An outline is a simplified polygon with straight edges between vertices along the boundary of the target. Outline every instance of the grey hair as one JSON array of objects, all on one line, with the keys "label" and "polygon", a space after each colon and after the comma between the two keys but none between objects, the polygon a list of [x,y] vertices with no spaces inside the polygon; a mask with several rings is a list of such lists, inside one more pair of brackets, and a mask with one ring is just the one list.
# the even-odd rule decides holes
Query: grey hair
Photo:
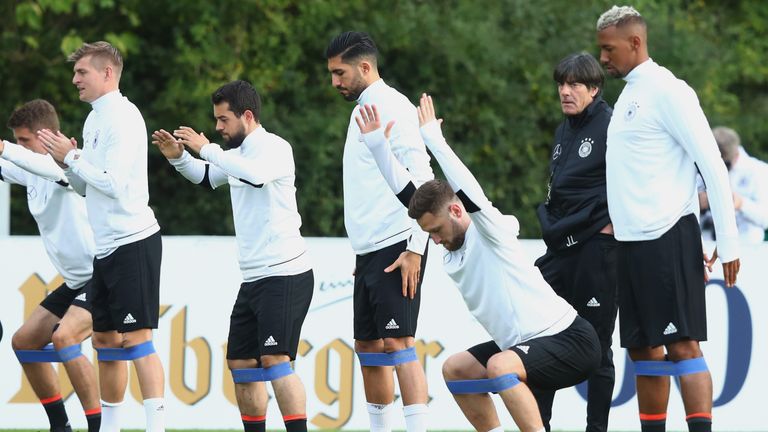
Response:
[{"label": "grey hair", "polygon": [[621,6],[621,7],[614,5],[613,7],[602,14],[597,21],[596,27],[598,32],[612,26],[616,26],[618,27],[631,22],[645,23],[641,14],[631,6]]},{"label": "grey hair", "polygon": [[732,160],[738,152],[741,144],[740,138],[737,132],[730,128],[721,126],[713,128],[712,132],[723,158],[727,160]]}]

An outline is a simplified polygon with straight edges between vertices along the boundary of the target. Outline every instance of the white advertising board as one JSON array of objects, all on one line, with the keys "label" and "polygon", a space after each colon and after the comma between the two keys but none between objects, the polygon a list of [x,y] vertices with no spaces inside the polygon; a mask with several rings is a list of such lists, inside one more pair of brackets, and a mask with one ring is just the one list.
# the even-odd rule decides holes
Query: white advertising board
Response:
[{"label": "white advertising board", "polygon": [[[165,367],[168,428],[235,429],[243,428],[234,401],[233,384],[224,358],[230,310],[241,281],[237,263],[234,237],[164,237],[161,300],[163,310],[154,343]],[[315,271],[315,294],[304,326],[295,369],[306,385],[308,425],[316,429],[367,429],[368,423],[359,365],[353,351],[352,318],[352,275],[354,256],[347,239],[315,238],[308,240]],[[768,373],[758,365],[768,365],[768,314],[759,313],[768,309],[768,294],[761,266],[768,262],[768,244],[742,248],[742,266],[737,289],[724,290],[718,272],[707,288],[709,341],[702,345],[714,380],[714,421],[718,430],[758,431],[767,429],[759,414]],[[48,290],[61,283],[37,237],[11,237],[0,239],[0,265],[2,269],[0,316],[5,332],[0,349],[0,428],[48,428],[43,411],[22,373],[11,348],[11,336]],[[442,381],[441,364],[450,354],[491,339],[468,312],[455,286],[441,269],[441,249],[432,246],[425,278],[416,347],[427,375],[430,398],[429,429],[471,430]],[[614,337],[614,355],[617,377],[610,423],[611,430],[639,430],[633,376],[626,366],[626,354]],[[585,415],[584,389],[571,388],[557,392],[552,429],[583,430]],[[135,375],[127,391],[123,417],[123,428],[143,429],[145,419]],[[74,427],[85,428],[85,417],[62,369],[58,367],[69,415]],[[678,390],[673,385],[667,425],[669,430],[687,430]],[[267,428],[283,428],[276,402],[271,400],[267,417]],[[544,252],[542,241],[523,241],[531,260]],[[508,430],[516,427],[496,396],[502,425]],[[93,353],[87,341],[82,351]],[[404,429],[402,417],[396,428]]]}]

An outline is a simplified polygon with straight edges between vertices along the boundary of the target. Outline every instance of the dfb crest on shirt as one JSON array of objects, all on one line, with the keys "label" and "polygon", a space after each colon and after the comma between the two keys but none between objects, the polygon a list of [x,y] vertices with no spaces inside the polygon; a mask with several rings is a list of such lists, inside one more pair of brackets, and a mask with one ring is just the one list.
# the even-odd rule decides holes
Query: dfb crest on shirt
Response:
[{"label": "dfb crest on shirt", "polygon": [[625,121],[629,121],[633,120],[637,113],[640,107],[639,103],[635,101],[632,101],[628,106],[624,114],[624,117]]},{"label": "dfb crest on shirt", "polygon": [[560,155],[562,150],[561,149],[561,145],[558,143],[553,150],[552,159],[553,160],[557,159]]},{"label": "dfb crest on shirt", "polygon": [[590,138],[584,138],[581,142],[578,151],[578,153],[581,158],[585,158],[590,155],[592,150],[593,140]]},{"label": "dfb crest on shirt", "polygon": [[85,148],[89,147],[93,149],[97,148],[99,133],[99,131],[97,130],[87,135],[84,135],[84,139],[83,148]]}]

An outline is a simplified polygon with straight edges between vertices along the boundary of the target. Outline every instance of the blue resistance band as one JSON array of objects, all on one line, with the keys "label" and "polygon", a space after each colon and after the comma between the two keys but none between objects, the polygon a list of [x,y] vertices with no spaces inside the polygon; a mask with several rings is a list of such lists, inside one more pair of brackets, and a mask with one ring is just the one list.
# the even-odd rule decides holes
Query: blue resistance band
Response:
[{"label": "blue resistance band", "polygon": [[362,366],[395,366],[400,364],[419,360],[418,359],[416,353],[415,347],[409,348],[391,353],[362,353],[364,352],[357,353],[358,358]]},{"label": "blue resistance band", "polygon": [[82,355],[80,344],[75,344],[58,351],[55,348],[52,344],[48,344],[42,350],[17,350],[15,353],[20,363],[41,363],[45,362],[49,363],[56,362],[66,362]]},{"label": "blue resistance band", "polygon": [[284,362],[268,368],[256,368],[234,369],[231,372],[235,383],[261,382],[268,381],[272,381],[294,373],[289,362]]},{"label": "blue resistance band", "polygon": [[677,362],[667,361],[638,361],[634,362],[635,374],[643,376],[677,376],[688,375],[696,373],[708,371],[708,368],[704,356]]},{"label": "blue resistance band", "polygon": [[57,351],[61,362],[66,362],[76,358],[82,356],[81,348],[80,344],[76,344],[61,349]]},{"label": "blue resistance band", "polygon": [[39,350],[15,350],[16,357],[20,363],[46,363],[61,362],[61,358],[51,343]]},{"label": "blue resistance band", "polygon": [[144,357],[156,352],[152,340],[150,340],[135,346],[126,348],[96,348],[98,360],[101,361],[114,361],[133,360]]},{"label": "blue resistance band", "polygon": [[467,380],[446,381],[449,391],[453,394],[465,394],[488,393],[498,393],[518,385],[520,382],[517,374],[507,374],[491,379]]}]

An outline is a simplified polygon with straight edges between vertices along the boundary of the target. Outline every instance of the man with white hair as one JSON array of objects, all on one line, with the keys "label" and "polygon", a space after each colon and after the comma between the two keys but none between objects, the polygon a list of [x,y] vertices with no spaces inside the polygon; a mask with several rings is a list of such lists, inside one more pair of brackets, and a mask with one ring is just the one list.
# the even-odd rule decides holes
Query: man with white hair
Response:
[{"label": "man with white hair", "polygon": [[[664,431],[671,375],[679,376],[689,431],[711,431],[712,380],[698,342],[706,340],[705,274],[702,257],[710,271],[719,253],[727,286],[734,286],[739,269],[738,236],[727,173],[708,123],[695,93],[688,85],[651,59],[647,49],[647,27],[643,18],[633,7],[614,7],[602,15],[596,23],[601,62],[611,76],[624,79],[627,83],[616,103],[607,134],[606,172],[609,213],[619,245],[617,253],[621,341],[635,364],[638,401],[642,431]],[[696,183],[697,171],[701,174],[707,186],[717,235],[717,247],[710,261],[703,253],[697,217],[698,203]]]},{"label": "man with white hair", "polygon": [[[741,242],[749,244],[758,244],[764,241],[764,232],[768,227],[768,165],[764,162],[749,155],[741,144],[739,134],[733,129],[721,126],[712,129],[722,157],[728,170],[729,178],[733,193],[733,201],[736,214],[736,221]],[[705,238],[713,239],[712,221],[706,189],[699,192],[699,199],[702,212],[702,229],[705,233]]]}]

